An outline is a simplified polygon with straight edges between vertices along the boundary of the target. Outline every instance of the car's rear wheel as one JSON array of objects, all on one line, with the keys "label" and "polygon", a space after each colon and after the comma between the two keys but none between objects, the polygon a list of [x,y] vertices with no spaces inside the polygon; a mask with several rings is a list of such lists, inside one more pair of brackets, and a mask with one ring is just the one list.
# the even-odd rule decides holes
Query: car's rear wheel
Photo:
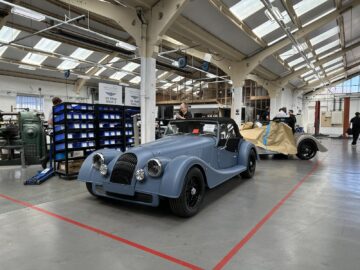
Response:
[{"label": "car's rear wheel", "polygon": [[256,154],[254,150],[251,150],[249,154],[247,167],[246,171],[243,172],[239,175],[244,178],[252,178],[254,176],[256,168],[256,158],[257,160]]},{"label": "car's rear wheel", "polygon": [[94,196],[97,197],[99,197],[94,193],[93,189],[93,186],[91,182],[86,182],[86,187],[89,193]]},{"label": "car's rear wheel", "polygon": [[180,194],[179,198],[173,199],[169,199],[169,204],[172,211],[175,214],[182,217],[190,217],[196,214],[199,210],[199,208],[203,200],[205,192],[205,184],[204,177],[202,173],[198,167],[194,167],[189,170],[186,176],[181,194]]},{"label": "car's rear wheel", "polygon": [[306,139],[300,142],[297,149],[298,153],[296,154],[298,158],[299,158],[303,160],[307,160],[311,159],[316,155],[317,151],[318,150],[315,142],[309,139]]}]

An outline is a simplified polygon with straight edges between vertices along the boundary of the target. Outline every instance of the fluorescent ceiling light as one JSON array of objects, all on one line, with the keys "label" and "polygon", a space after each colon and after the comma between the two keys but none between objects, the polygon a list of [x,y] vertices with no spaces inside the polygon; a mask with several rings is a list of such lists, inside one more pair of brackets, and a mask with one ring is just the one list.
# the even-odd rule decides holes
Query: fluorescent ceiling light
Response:
[{"label": "fluorescent ceiling light", "polygon": [[322,65],[324,68],[330,66],[331,66],[331,65],[343,60],[343,59],[342,55],[341,57],[336,58]]},{"label": "fluorescent ceiling light", "polygon": [[135,84],[139,84],[141,81],[141,77],[140,76],[136,76],[129,81],[129,82]]},{"label": "fluorescent ceiling light", "polygon": [[308,81],[309,84],[311,84],[317,81],[319,81],[319,79],[318,78],[314,78],[314,79]]},{"label": "fluorescent ceiling light", "polygon": [[326,74],[327,73],[330,71],[335,69],[339,67],[343,67],[343,63],[341,61],[341,63],[334,65],[326,69],[325,70]]},{"label": "fluorescent ceiling light", "polygon": [[0,58],[4,52],[5,52],[8,47],[7,46],[4,46],[0,47]]},{"label": "fluorescent ceiling light", "polygon": [[86,49],[81,48],[77,48],[70,56],[70,57],[80,60],[84,60],[88,58],[88,57],[94,52]]},{"label": "fluorescent ceiling light", "polygon": [[108,63],[112,64],[119,61],[121,58],[117,57],[115,57]]},{"label": "fluorescent ceiling light", "polygon": [[159,88],[163,89],[166,89],[174,84],[172,83],[167,83],[165,84]]},{"label": "fluorescent ceiling light", "polygon": [[28,64],[37,65],[41,65],[43,61],[48,57],[43,55],[29,52],[31,53],[29,53],[20,61]]},{"label": "fluorescent ceiling light", "polygon": [[343,68],[342,66],[341,68],[339,68],[327,73],[327,76],[331,76],[331,75],[336,73],[344,69]]},{"label": "fluorescent ceiling light", "polygon": [[133,71],[140,66],[139,64],[132,62],[131,62],[127,64],[123,67],[120,69],[131,72]]},{"label": "fluorescent ceiling light", "polygon": [[93,75],[98,76],[106,70],[108,68],[102,67],[101,69],[97,71],[97,72]]},{"label": "fluorescent ceiling light", "polygon": [[180,46],[184,45],[184,44],[175,39],[168,36],[163,36],[163,37],[162,39],[174,44],[178,46]]},{"label": "fluorescent ceiling light", "polygon": [[189,80],[185,82],[185,85],[190,85],[194,82],[191,80]]},{"label": "fluorescent ceiling light", "polygon": [[[264,6],[261,2],[260,0],[243,0],[239,1],[234,5],[230,7],[230,10],[238,19],[243,20],[260,10],[264,8]],[[276,0],[272,0],[269,2],[273,2]]]},{"label": "fluorescent ceiling light", "polygon": [[289,67],[290,65],[291,67],[296,65],[304,61],[305,61],[303,57],[300,57],[288,63]]},{"label": "fluorescent ceiling light", "polygon": [[64,60],[57,68],[61,70],[71,70],[76,68],[79,64],[80,63],[75,60],[70,60],[71,59],[67,60]]},{"label": "fluorescent ceiling light", "polygon": [[328,45],[326,45],[315,50],[315,52],[317,55],[330,49],[339,45],[340,45],[340,41],[338,40],[336,40],[332,42],[327,44]]},{"label": "fluorescent ceiling light", "polygon": [[9,43],[16,39],[16,37],[22,32],[16,29],[5,26],[3,26],[0,31],[0,41],[4,43]]},{"label": "fluorescent ceiling light", "polygon": [[88,73],[96,67],[92,67],[88,69],[85,73],[87,74]]},{"label": "fluorescent ceiling light", "polygon": [[333,82],[336,81],[340,79],[344,78],[345,74],[341,74],[337,76],[336,76],[329,81]]},{"label": "fluorescent ceiling light", "polygon": [[104,61],[106,61],[104,60],[110,56],[108,55],[106,55],[98,61],[99,64],[103,62]]},{"label": "fluorescent ceiling light", "polygon": [[41,38],[41,39],[34,47],[35,49],[47,52],[49,52],[53,53],[61,44],[61,42],[59,42],[45,38]]},{"label": "fluorescent ceiling light", "polygon": [[206,77],[211,78],[215,78],[218,76],[211,73],[207,73],[206,76]]},{"label": "fluorescent ceiling light", "polygon": [[320,57],[319,56],[319,60],[320,60],[329,56],[341,50],[339,47],[338,49],[336,49]]},{"label": "fluorescent ceiling light", "polygon": [[20,65],[18,66],[20,69],[33,70],[33,71],[36,70],[36,68],[32,66],[26,65]]},{"label": "fluorescent ceiling light", "polygon": [[306,81],[309,81],[317,77],[314,75],[310,76],[307,77],[303,79]]},{"label": "fluorescent ceiling light", "polygon": [[296,71],[303,68],[307,66],[307,64],[302,64],[302,65],[295,67],[294,68],[295,72]]},{"label": "fluorescent ceiling light", "polygon": [[302,0],[293,6],[295,12],[297,16],[301,16],[305,14],[311,10],[324,3],[328,1],[326,0],[315,0],[317,1],[311,0]]},{"label": "fluorescent ceiling light", "polygon": [[178,76],[171,81],[173,82],[178,82],[182,80],[183,79],[185,78],[181,76]]},{"label": "fluorescent ceiling light", "polygon": [[39,13],[26,8],[20,7],[14,7],[11,9],[11,13],[24,17],[29,19],[38,21],[42,21],[46,19],[45,15]]},{"label": "fluorescent ceiling light", "polygon": [[80,75],[77,75],[77,77],[82,79],[87,80],[91,79],[91,77],[90,76],[82,75],[78,74]]},{"label": "fluorescent ceiling light", "polygon": [[309,40],[312,45],[313,46],[333,36],[337,34],[338,34],[338,26],[335,27],[315,37]]},{"label": "fluorescent ceiling light", "polygon": [[268,43],[267,45],[270,46],[275,43],[281,40],[287,36],[285,35],[283,35],[278,38]]},{"label": "fluorescent ceiling light", "polygon": [[168,71],[164,71],[164,72],[160,74],[157,78],[157,79],[161,79],[165,77],[169,72]]},{"label": "fluorescent ceiling light", "polygon": [[136,46],[130,44],[122,41],[117,41],[116,45],[115,43],[116,47],[119,47],[130,51],[134,51],[136,50]]},{"label": "fluorescent ceiling light", "polygon": [[[267,35],[280,27],[276,21],[273,21],[269,20],[264,23],[253,29],[253,31],[257,36],[261,38]],[[284,18],[283,21],[286,24],[290,22],[291,20],[287,12],[285,11],[284,10],[281,14],[282,17]]]},{"label": "fluorescent ceiling light", "polygon": [[115,73],[109,77],[110,79],[119,80],[126,76],[127,75],[128,75],[127,73],[120,71]]},{"label": "fluorescent ceiling light", "polygon": [[309,75],[313,74],[313,72],[315,71],[312,70],[308,71],[300,75],[300,77],[303,77],[301,78],[306,77]]}]

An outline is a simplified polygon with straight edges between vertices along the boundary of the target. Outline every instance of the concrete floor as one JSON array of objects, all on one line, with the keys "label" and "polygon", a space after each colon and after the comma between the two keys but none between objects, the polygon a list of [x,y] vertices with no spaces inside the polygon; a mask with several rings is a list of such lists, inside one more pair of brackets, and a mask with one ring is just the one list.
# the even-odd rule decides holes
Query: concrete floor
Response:
[{"label": "concrete floor", "polygon": [[[323,141],[329,148],[329,152],[319,155],[313,161],[302,161],[295,159],[279,160],[269,159],[260,161],[254,179],[246,181],[238,178],[233,179],[220,187],[207,192],[204,207],[198,215],[187,220],[173,216],[167,208],[150,208],[95,198],[88,194],[82,183],[54,178],[39,186],[23,186],[23,180],[34,174],[39,167],[35,166],[22,170],[18,167],[0,167],[0,268],[21,270],[94,269],[152,269],[210,269],[258,269],[264,270],[277,269],[352,270],[360,268],[360,146],[353,150],[347,141],[327,139]],[[9,199],[5,199],[3,195],[32,204],[35,208],[27,207]],[[143,245],[133,247],[133,242]],[[125,239],[132,241],[124,244]],[[288,193],[295,187],[294,193]],[[151,249],[144,251],[144,246]]]}]

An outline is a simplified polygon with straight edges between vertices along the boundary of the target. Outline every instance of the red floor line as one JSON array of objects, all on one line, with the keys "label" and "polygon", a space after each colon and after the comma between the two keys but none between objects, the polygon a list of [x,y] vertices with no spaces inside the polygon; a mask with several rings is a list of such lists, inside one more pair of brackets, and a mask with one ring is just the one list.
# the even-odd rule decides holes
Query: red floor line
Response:
[{"label": "red floor line", "polygon": [[176,258],[161,252],[140,244],[131,241],[121,237],[102,230],[79,222],[75,220],[57,214],[36,206],[24,201],[18,200],[9,196],[0,193],[0,198],[1,198],[37,211],[52,217],[63,221],[83,229],[99,234],[103,236],[122,243],[126,245],[130,246],[147,253],[154,255],[163,259],[179,265],[189,269],[196,270],[203,270],[203,269],[195,265],[182,260]]},{"label": "red floor line", "polygon": [[247,242],[251,240],[251,239],[261,228],[274,214],[288,199],[312,174],[316,171],[320,163],[319,160],[307,175],[306,175],[291,189],[289,193],[278,202],[260,221],[260,222],[255,225],[245,236],[241,241],[236,244],[221,260],[213,269],[214,270],[218,270],[223,269],[226,264],[245,246]]}]

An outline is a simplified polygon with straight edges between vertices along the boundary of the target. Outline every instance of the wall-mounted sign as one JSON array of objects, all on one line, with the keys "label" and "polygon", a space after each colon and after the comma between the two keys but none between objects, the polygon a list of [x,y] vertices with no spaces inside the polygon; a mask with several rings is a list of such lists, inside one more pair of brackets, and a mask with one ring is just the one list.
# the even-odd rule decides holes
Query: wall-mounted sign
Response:
[{"label": "wall-mounted sign", "polygon": [[140,91],[139,89],[129,88],[125,88],[125,106],[129,106],[140,107]]},{"label": "wall-mounted sign", "polygon": [[122,86],[109,84],[101,83],[99,83],[99,104],[119,105],[123,105],[122,92]]}]

